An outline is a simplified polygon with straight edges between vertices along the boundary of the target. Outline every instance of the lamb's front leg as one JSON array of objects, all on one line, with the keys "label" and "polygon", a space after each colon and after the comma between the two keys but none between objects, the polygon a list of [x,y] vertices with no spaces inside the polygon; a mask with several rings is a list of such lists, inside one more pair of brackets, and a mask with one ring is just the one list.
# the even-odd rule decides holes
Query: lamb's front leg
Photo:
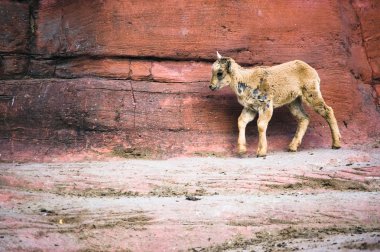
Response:
[{"label": "lamb's front leg", "polygon": [[246,138],[245,133],[246,129],[246,125],[254,119],[256,115],[256,112],[252,110],[245,108],[244,108],[241,113],[241,114],[238,119],[238,127],[239,131],[238,144],[238,151],[239,155],[244,155],[246,152],[247,151],[246,146]]},{"label": "lamb's front leg", "polygon": [[265,107],[265,109],[259,111],[259,117],[257,123],[259,135],[259,139],[257,153],[257,157],[261,157],[266,156],[267,150],[267,143],[266,132],[268,124],[271,119],[273,112],[273,107],[270,103],[269,108]]}]

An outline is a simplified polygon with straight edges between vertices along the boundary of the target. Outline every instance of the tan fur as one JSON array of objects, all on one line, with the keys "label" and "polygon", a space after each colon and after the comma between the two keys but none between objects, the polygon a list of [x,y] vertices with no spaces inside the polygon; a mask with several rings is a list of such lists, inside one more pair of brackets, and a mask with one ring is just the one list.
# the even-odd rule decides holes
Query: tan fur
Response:
[{"label": "tan fur", "polygon": [[270,67],[256,67],[248,69],[240,66],[231,58],[221,57],[218,53],[218,60],[212,65],[212,73],[210,89],[215,90],[228,85],[236,94],[239,102],[244,108],[238,120],[239,135],[238,142],[238,148],[239,154],[246,154],[246,144],[245,131],[246,125],[254,119],[257,113],[259,116],[257,122],[259,137],[257,156],[265,156],[267,152],[266,130],[273,113],[273,109],[286,105],[298,123],[297,131],[289,146],[289,151],[296,151],[301,142],[309,123],[309,118],[302,106],[302,101],[304,101],[318,113],[325,118],[330,127],[332,136],[332,148],[340,148],[340,134],[337,123],[332,108],[328,106],[324,101],[320,89],[320,79],[315,69],[304,62],[299,60],[293,61]]}]

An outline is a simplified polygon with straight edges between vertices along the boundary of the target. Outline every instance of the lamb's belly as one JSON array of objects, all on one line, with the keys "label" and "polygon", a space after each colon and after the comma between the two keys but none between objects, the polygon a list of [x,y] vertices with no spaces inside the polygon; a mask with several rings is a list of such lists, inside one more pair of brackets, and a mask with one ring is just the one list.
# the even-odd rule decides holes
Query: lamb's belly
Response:
[{"label": "lamb's belly", "polygon": [[293,101],[294,101],[295,97],[292,101],[291,99],[283,100],[277,100],[279,101],[274,100],[273,104],[273,108],[278,108],[288,104],[292,102]]},{"label": "lamb's belly", "polygon": [[273,107],[276,108],[283,106],[292,102],[298,97],[302,95],[301,91],[292,91],[285,94],[275,94],[273,100]]}]

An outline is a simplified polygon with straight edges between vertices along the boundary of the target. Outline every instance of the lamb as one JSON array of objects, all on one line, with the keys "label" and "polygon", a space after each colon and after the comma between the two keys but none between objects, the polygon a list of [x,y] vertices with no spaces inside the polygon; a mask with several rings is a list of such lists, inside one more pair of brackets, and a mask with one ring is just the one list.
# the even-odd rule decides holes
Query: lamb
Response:
[{"label": "lamb", "polygon": [[266,130],[273,113],[272,109],[287,105],[291,113],[296,119],[298,123],[297,129],[294,137],[288,147],[289,151],[296,152],[307,129],[309,122],[309,117],[302,107],[302,102],[304,101],[326,120],[329,125],[332,136],[332,149],[339,149],[341,146],[341,137],[336,119],[334,115],[333,109],[326,104],[320,91],[320,79],[316,70],[303,61],[295,60],[271,67],[263,66],[265,67],[244,68],[239,65],[230,57],[222,57],[217,51],[217,59],[212,66],[212,75],[209,88],[213,91],[224,87],[229,86],[237,96],[238,102],[244,107],[238,119],[238,127],[239,131],[238,142],[238,152],[241,156],[247,153],[245,130],[247,124],[253,120],[258,113],[258,118],[257,122],[259,137],[257,152],[258,157],[266,156],[267,152],[267,145]]}]

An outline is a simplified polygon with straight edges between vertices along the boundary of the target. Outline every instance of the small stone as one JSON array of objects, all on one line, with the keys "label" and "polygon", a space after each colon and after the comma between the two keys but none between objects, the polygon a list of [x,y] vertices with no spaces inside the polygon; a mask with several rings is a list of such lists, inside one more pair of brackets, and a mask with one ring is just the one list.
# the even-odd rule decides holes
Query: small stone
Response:
[{"label": "small stone", "polygon": [[201,200],[200,198],[193,196],[187,195],[186,198],[186,200],[192,201],[196,201]]}]

